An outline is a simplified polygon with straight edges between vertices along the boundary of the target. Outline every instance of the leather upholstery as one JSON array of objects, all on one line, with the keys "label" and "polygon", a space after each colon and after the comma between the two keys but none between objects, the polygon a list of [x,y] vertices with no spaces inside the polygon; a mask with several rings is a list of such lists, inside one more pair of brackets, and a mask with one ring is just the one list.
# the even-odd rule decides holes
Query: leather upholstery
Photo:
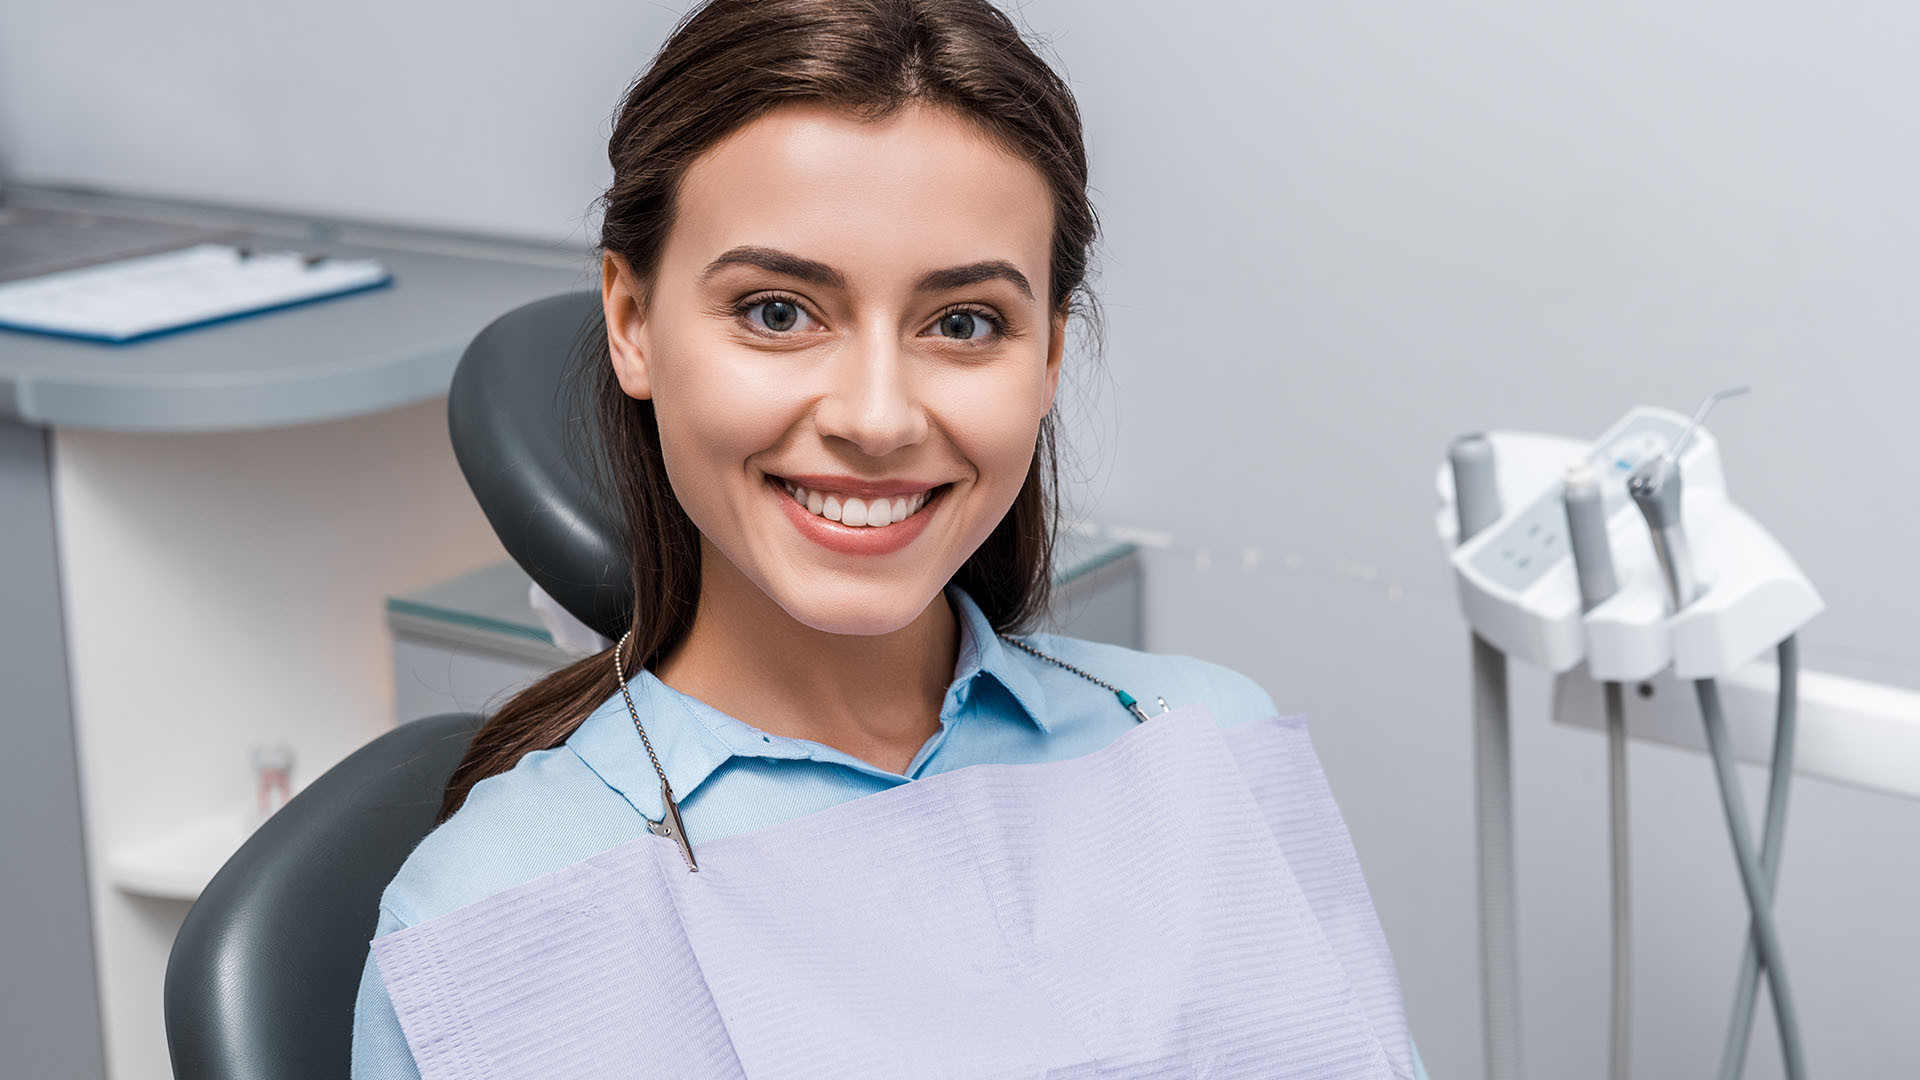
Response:
[{"label": "leather upholstery", "polygon": [[449,714],[406,723],[372,740],[311,783],[264,823],[214,877],[189,912],[172,947],[164,987],[166,1027],[174,1075],[181,1080],[342,1080],[349,1072],[353,1012],[357,988],[377,919],[379,896],[407,856],[432,827],[448,779],[482,720],[473,714]]},{"label": "leather upholstery", "polygon": [[529,303],[498,318],[479,333],[463,354],[451,387],[448,404],[449,428],[456,457],[474,494],[506,550],[545,591],[583,623],[609,639],[617,639],[626,628],[632,601],[629,573],[612,516],[592,486],[577,447],[594,445],[596,426],[591,410],[567,394],[566,376],[591,338],[605,334],[600,295],[596,291],[564,294]]}]

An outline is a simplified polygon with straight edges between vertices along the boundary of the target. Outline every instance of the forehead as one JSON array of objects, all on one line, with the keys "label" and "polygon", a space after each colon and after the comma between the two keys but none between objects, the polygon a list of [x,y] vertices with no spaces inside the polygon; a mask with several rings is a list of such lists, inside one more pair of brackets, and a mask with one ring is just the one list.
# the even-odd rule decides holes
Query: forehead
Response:
[{"label": "forehead", "polygon": [[1000,148],[969,121],[945,110],[910,105],[882,121],[868,122],[829,107],[809,103],[781,106],[742,128],[695,160],[682,184],[665,262],[703,265],[714,256],[740,245],[771,247],[830,264],[857,285],[885,286],[935,268],[992,259],[1010,260],[1032,280],[1037,297],[1045,297],[1052,219],[1050,192],[1038,168]]}]

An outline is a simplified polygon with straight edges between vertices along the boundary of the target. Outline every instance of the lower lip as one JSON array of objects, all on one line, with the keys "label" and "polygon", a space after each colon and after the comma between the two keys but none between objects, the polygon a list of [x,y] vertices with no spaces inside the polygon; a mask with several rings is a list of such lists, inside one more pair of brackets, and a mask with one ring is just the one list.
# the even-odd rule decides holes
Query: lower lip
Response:
[{"label": "lower lip", "polygon": [[778,479],[770,476],[766,485],[782,505],[783,510],[802,535],[830,550],[848,555],[886,555],[903,549],[925,530],[933,509],[944,497],[946,488],[939,488],[921,508],[903,521],[880,527],[848,526],[814,514],[797,502]]}]

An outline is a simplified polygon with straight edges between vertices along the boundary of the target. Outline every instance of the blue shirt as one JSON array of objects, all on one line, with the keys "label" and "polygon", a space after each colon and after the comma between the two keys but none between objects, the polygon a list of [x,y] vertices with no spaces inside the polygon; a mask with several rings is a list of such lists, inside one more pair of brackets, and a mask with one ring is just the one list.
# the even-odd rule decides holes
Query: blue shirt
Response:
[{"label": "blue shirt", "polygon": [[[960,625],[958,660],[934,732],[902,774],[892,773],[823,743],[766,733],[672,688],[643,668],[628,686],[676,798],[691,844],[754,830],[923,777],[978,763],[1027,763],[1079,757],[1102,747],[1138,723],[1110,691],[1004,643],[971,596],[952,586],[946,593]],[[615,692],[560,746],[528,753],[511,769],[476,782],[460,809],[421,841],[383,892],[375,937],[422,922],[645,835],[647,818],[663,815],[659,780],[619,692]],[[1224,667],[1184,656],[1154,654],[1064,636],[1027,635],[1032,645],[1134,694],[1151,714],[1158,696],[1175,705],[1205,701],[1222,724],[1277,714],[1272,700],[1256,683]],[[351,1074],[353,1080],[418,1080],[419,1074],[370,951],[356,1001]],[[1416,1080],[1425,1080],[1416,1053]]]}]

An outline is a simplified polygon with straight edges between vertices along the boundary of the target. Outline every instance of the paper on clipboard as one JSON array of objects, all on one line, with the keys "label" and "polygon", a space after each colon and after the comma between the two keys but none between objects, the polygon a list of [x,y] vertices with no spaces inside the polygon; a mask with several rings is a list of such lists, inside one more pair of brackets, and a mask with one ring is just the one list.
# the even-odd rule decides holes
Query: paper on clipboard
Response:
[{"label": "paper on clipboard", "polygon": [[290,252],[262,252],[227,244],[205,243],[187,248],[0,283],[0,327],[110,343],[126,343],[148,337],[387,285],[393,276],[376,260],[343,260]]}]

